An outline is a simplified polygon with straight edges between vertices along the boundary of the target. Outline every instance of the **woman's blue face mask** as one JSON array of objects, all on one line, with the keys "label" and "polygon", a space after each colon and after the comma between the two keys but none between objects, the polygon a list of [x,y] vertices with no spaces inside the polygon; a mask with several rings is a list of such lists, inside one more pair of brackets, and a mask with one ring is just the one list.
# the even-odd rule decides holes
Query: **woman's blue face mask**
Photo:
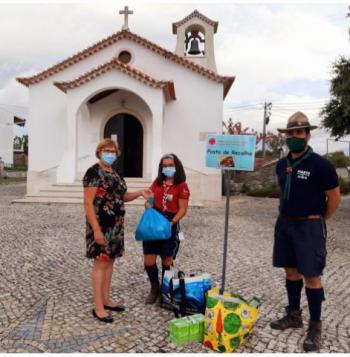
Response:
[{"label": "woman's blue face mask", "polygon": [[168,166],[170,167],[163,167],[162,172],[165,176],[169,178],[173,178],[175,174],[176,170],[176,168],[172,166]]},{"label": "woman's blue face mask", "polygon": [[102,152],[101,155],[101,160],[107,165],[111,165],[117,160],[117,156],[116,153],[106,152]]}]

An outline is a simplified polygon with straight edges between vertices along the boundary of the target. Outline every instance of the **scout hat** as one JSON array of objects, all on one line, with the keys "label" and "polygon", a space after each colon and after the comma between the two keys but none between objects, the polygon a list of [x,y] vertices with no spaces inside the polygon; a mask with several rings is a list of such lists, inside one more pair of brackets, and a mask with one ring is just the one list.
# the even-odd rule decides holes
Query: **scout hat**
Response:
[{"label": "scout hat", "polygon": [[277,130],[281,133],[285,133],[291,130],[297,129],[308,128],[311,130],[313,130],[317,128],[318,127],[314,125],[310,125],[309,120],[307,116],[301,112],[297,112],[290,116],[287,122],[287,127],[285,128],[278,128]]}]

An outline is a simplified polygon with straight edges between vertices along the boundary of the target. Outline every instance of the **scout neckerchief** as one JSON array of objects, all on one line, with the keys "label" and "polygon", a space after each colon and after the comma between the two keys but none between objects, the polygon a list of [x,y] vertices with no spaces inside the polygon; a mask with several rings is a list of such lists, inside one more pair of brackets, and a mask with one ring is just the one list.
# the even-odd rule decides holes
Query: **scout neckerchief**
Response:
[{"label": "scout neckerchief", "polygon": [[163,180],[163,190],[162,205],[163,211],[167,211],[167,207],[168,193],[170,189],[173,185],[167,185]]},{"label": "scout neckerchief", "polygon": [[287,158],[287,166],[286,170],[287,174],[286,178],[286,182],[284,190],[284,194],[283,196],[285,200],[289,200],[291,187],[293,169],[303,161],[307,159],[313,152],[312,148],[310,147],[306,153],[298,160],[292,164],[291,163],[288,157]]}]

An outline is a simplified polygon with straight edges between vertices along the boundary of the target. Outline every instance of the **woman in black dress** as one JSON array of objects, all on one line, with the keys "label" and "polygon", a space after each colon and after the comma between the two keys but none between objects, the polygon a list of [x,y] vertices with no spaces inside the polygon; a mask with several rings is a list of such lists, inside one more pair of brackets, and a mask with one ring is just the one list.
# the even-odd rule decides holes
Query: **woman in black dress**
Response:
[{"label": "woman in black dress", "polygon": [[117,143],[110,139],[104,139],[98,145],[96,149],[96,156],[100,161],[88,169],[83,179],[84,193],[84,203],[86,218],[86,257],[94,259],[92,274],[92,283],[95,307],[92,311],[94,317],[104,322],[113,322],[113,320],[108,314],[106,310],[119,311],[124,311],[124,307],[116,304],[110,297],[110,286],[113,269],[113,265],[115,258],[122,256],[124,251],[124,221],[125,209],[124,202],[131,201],[141,196],[148,200],[151,194],[150,190],[139,190],[135,192],[127,192],[127,186],[123,178],[119,176],[118,172],[112,168],[112,164],[116,161],[120,152]]}]

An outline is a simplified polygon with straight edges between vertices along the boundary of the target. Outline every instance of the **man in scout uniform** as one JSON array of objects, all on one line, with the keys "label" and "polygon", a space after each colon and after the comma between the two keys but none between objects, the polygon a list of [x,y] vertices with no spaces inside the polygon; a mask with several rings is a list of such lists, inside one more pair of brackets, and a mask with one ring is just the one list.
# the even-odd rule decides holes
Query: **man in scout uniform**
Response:
[{"label": "man in scout uniform", "polygon": [[307,336],[303,343],[304,351],[318,351],[321,347],[321,308],[322,302],[325,298],[321,281],[321,277],[326,261],[326,227],[325,222],[336,210],[340,202],[340,193],[338,179],[334,166],[326,159],[315,153],[308,144],[310,137],[310,131],[318,127],[310,125],[308,118],[302,112],[297,112],[288,119],[287,127],[278,130],[286,135],[287,145],[289,149],[289,154],[277,163],[276,172],[282,193],[279,209],[280,213],[275,226],[275,237],[273,251],[273,266],[285,268],[286,275],[286,287],[289,303],[286,309],[286,315],[281,319],[271,322],[270,326],[274,329],[283,330],[290,328],[299,328],[303,327],[300,305],[301,293],[304,281],[310,316]]}]

